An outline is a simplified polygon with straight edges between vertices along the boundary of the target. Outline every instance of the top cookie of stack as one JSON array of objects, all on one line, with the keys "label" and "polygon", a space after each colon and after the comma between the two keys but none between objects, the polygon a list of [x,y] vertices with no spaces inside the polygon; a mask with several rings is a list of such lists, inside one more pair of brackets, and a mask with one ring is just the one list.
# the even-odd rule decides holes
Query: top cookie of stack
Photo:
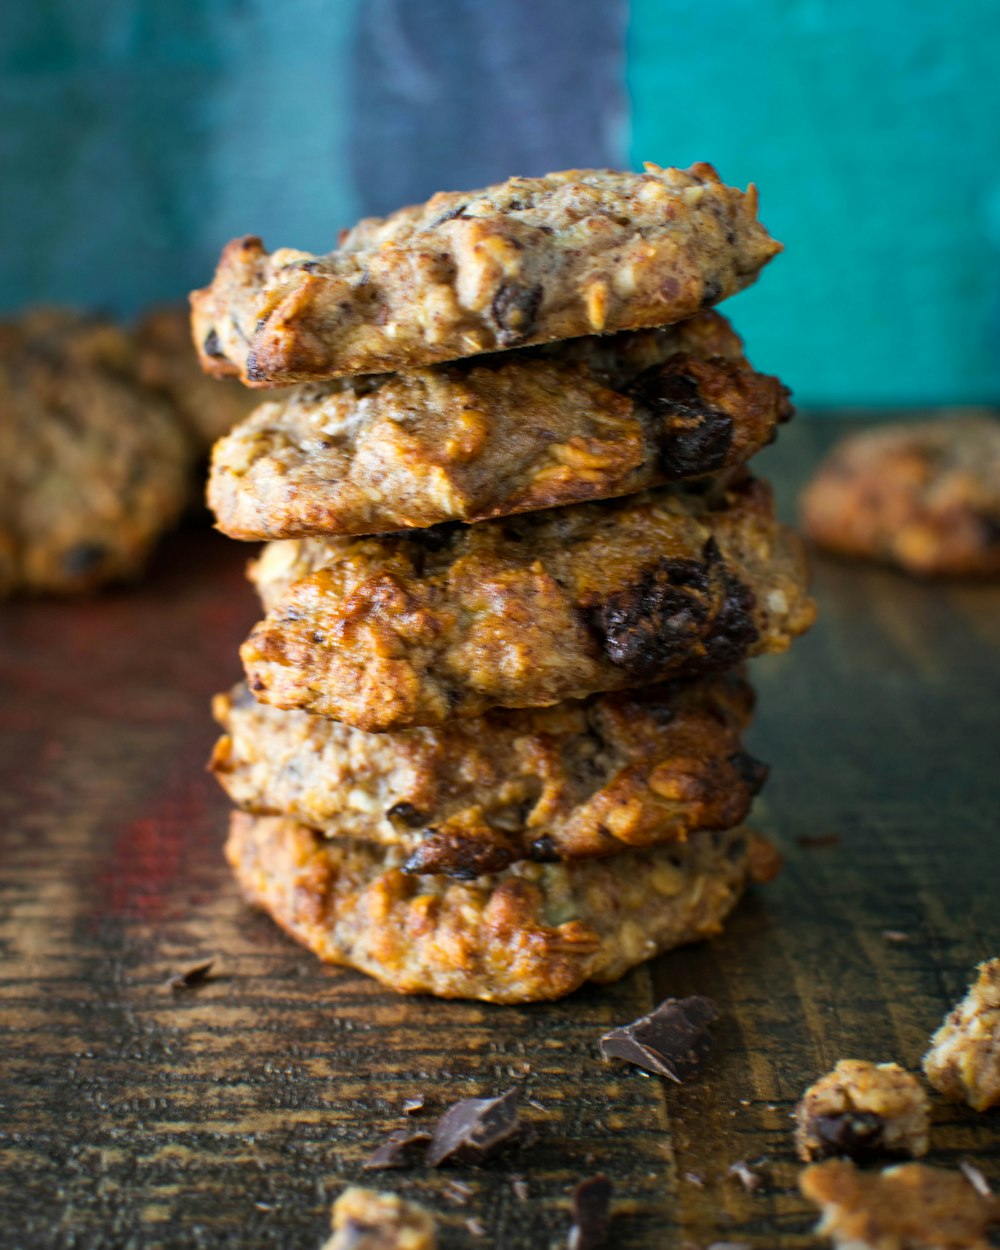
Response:
[{"label": "top cookie of stack", "polygon": [[287,250],[268,255],[256,238],[228,245],[212,285],[192,296],[194,333],[204,367],[260,386],[311,383],[262,406],[216,445],[208,494],[222,530],[242,539],[295,539],[268,547],[255,576],[269,612],[241,651],[252,691],[261,702],[313,711],[377,733],[482,714],[491,707],[528,707],[730,667],[749,654],[783,649],[812,619],[798,546],[776,521],[768,488],[739,469],[791,414],[786,388],[748,365],[739,338],[710,305],[748,286],[779,249],[756,218],[757,193],[728,187],[703,163],[685,171],[648,166],[643,174],[579,170],[507,182],[478,193],[436,195],[426,204],[358,224],[325,258]]}]

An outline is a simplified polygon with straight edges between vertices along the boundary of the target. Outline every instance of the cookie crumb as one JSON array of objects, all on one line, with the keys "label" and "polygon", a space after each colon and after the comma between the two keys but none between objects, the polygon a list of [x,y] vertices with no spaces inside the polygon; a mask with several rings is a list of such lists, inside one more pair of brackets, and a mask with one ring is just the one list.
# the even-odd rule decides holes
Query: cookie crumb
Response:
[{"label": "cookie crumb", "polygon": [[806,1091],[795,1112],[796,1124],[795,1140],[798,1156],[807,1163],[837,1155],[864,1160],[880,1153],[896,1153],[919,1157],[928,1151],[929,1101],[917,1078],[894,1063],[875,1064],[863,1060],[841,1059],[832,1071],[821,1078]]},{"label": "cookie crumb", "polygon": [[931,1045],[923,1060],[923,1069],[930,1083],[941,1093],[953,1101],[964,1101],[975,1110],[984,1111],[1000,1102],[1000,957],[977,965],[978,978],[931,1039]]}]

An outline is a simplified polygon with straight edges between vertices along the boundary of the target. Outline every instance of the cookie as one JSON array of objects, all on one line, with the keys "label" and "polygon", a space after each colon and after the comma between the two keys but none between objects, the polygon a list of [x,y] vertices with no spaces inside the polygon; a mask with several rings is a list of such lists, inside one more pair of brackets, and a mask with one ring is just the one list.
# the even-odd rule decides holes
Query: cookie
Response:
[{"label": "cookie", "polygon": [[949,1099],[965,1102],[979,1112],[1000,1104],[1000,958],[977,965],[978,977],[964,998],[948,1016],[931,1040],[931,1046],[923,1060],[923,1069],[930,1083]]},{"label": "cookie", "polygon": [[688,684],[657,685],[632,693],[609,694],[547,708],[516,711],[497,709],[478,718],[387,734],[369,734],[329,719],[257,703],[243,686],[214,700],[213,711],[226,733],[215,749],[211,767],[231,798],[246,811],[289,816],[330,836],[368,839],[405,849],[404,871],[469,878],[501,870],[520,858],[548,861],[610,855],[626,849],[684,840],[700,830],[729,828],[744,820],[767,769],[741,750],[740,733],[749,720],[753,696],[745,681],[730,675]]},{"label": "cookie", "polygon": [[207,451],[216,440],[228,432],[257,406],[259,398],[232,380],[216,380],[206,376],[200,366],[192,340],[189,310],[184,306],[157,308],[147,313],[139,322],[135,331],[139,376],[143,384],[163,395],[189,430],[200,448]]},{"label": "cookie", "polygon": [[804,1196],[822,1209],[822,1218],[815,1231],[830,1238],[839,1250],[990,1250],[984,1234],[1000,1217],[1000,1203],[994,1197],[981,1195],[964,1175],[910,1162],[878,1173],[860,1173],[849,1161],[832,1160],[806,1168],[800,1175],[800,1187]]},{"label": "cookie", "polygon": [[232,816],[226,854],[245,893],[293,936],[325,961],[352,966],[403,992],[511,1003],[560,998],[588,980],[608,983],[662,950],[717,934],[757,864],[771,866],[765,843],[743,830],[700,834],[669,848],[628,851],[605,860],[544,864],[519,861],[503,872],[463,883],[440,875],[413,875],[402,871],[405,851],[346,839],[330,839],[291,820],[237,813]]},{"label": "cookie", "polygon": [[808,1162],[842,1154],[861,1160],[882,1153],[908,1154],[916,1158],[928,1153],[929,1101],[918,1079],[895,1063],[875,1064],[861,1060],[845,1059],[839,1061],[835,1068],[809,1088],[796,1108],[796,1146],[800,1158]]},{"label": "cookie", "polygon": [[804,588],[804,568],[797,538],[777,524],[767,484],[749,479],[700,491],[667,487],[619,500],[582,504],[471,526],[455,525],[368,539],[289,540],[267,547],[253,574],[270,614],[251,633],[241,651],[249,686],[257,698],[280,707],[303,708],[375,732],[480,715],[491,707],[545,706],[570,698],[729,668],[749,654],[781,651],[813,621],[814,607]]},{"label": "cookie", "polygon": [[985,415],[874,427],[840,441],[830,453],[801,498],[802,530],[819,546],[839,554],[891,563],[917,575],[1000,576],[1000,421]]},{"label": "cookie", "polygon": [[139,383],[134,345],[126,334],[106,322],[59,309],[38,309],[18,320],[0,324],[0,593],[29,592],[68,593],[91,590],[108,582],[137,575],[158,536],[177,520],[191,492],[192,446],[163,399]]},{"label": "cookie", "polygon": [[571,170],[536,178],[515,178],[480,191],[436,194],[425,204],[404,208],[385,218],[366,218],[342,236],[337,250],[323,257],[287,248],[268,255],[259,239],[247,236],[226,246],[212,285],[192,294],[192,322],[204,369],[219,376],[241,376],[249,386],[268,386],[416,367],[530,344],[677,322],[749,286],[780,248],[757,220],[757,193],[752,184],[745,193],[724,185],[710,165],[697,164],[685,171],[648,165],[642,174],[601,170]]},{"label": "cookie", "polygon": [[777,424],[792,415],[787,391],[777,379],[755,373],[743,358],[739,339],[719,314],[705,313],[674,326],[481,356],[477,360],[299,388],[283,401],[266,403],[215,447],[207,496],[222,531],[237,539],[261,539],[330,534],[361,535],[459,520],[470,522],[593,499],[630,494],[659,483],[703,475],[744,462],[773,438]]},{"label": "cookie", "polygon": [[436,1226],[432,1215],[422,1207],[395,1194],[352,1186],[343,1191],[331,1209],[333,1234],[321,1250],[437,1250]]}]

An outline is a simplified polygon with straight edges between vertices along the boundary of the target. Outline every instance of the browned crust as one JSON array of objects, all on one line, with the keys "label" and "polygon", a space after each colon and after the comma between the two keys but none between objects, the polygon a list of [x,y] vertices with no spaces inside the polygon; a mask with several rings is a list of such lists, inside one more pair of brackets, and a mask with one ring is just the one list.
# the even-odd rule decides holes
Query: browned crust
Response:
[{"label": "browned crust", "polygon": [[727,669],[749,654],[780,651],[813,622],[814,608],[805,591],[801,550],[794,536],[776,524],[769,487],[751,479],[703,493],[663,488],[616,501],[576,505],[501,521],[359,540],[300,540],[267,548],[256,574],[269,611],[240,651],[250,687],[258,699],[281,707],[302,708],[375,732],[478,715],[492,707],[542,706],[604,690],[630,688],[673,677]]},{"label": "browned crust", "polygon": [[816,1231],[833,1239],[834,1245],[849,1250],[990,1250],[983,1234],[1000,1216],[1000,1203],[994,1198],[981,1195],[964,1175],[912,1162],[877,1173],[859,1173],[850,1161],[832,1160],[806,1168],[800,1175],[800,1188],[805,1197],[822,1208],[823,1215]]},{"label": "browned crust", "polygon": [[663,949],[714,935],[742,892],[748,875],[748,841],[756,837],[740,830],[699,834],[688,843],[667,849],[629,851],[610,859],[569,864],[517,863],[501,874],[461,883],[445,877],[416,876],[402,872],[397,851],[364,843],[329,839],[288,819],[233,814],[226,854],[244,891],[294,937],[326,961],[352,966],[403,992],[511,1003],[560,998],[588,980],[609,982]]},{"label": "browned crust", "polygon": [[802,530],[820,547],[846,556],[883,561],[920,576],[1000,576],[1000,421],[985,415],[971,415],[935,421],[879,426],[841,440],[828,455],[801,497]]},{"label": "browned crust", "polygon": [[177,520],[190,493],[191,447],[188,438],[161,397],[140,385],[134,342],[120,329],[100,319],[54,308],[31,310],[17,321],[0,324],[0,594],[22,591],[65,594],[90,591],[109,582],[137,576],[158,536]]},{"label": "browned crust", "polygon": [[876,1064],[863,1060],[841,1059],[833,1070],[807,1089],[796,1109],[796,1147],[800,1158],[809,1162],[841,1153],[861,1160],[877,1153],[906,1154],[917,1157],[927,1154],[929,1140],[929,1100],[918,1079],[895,1063]]},{"label": "browned crust", "polygon": [[965,997],[946,1018],[931,1040],[931,1046],[923,1060],[923,1068],[931,1084],[949,1099],[965,1102],[979,1112],[1000,1104],[1000,957],[978,964],[978,976]]},{"label": "browned crust", "polygon": [[755,373],[742,357],[740,340],[718,313],[705,313],[674,326],[602,337],[592,336],[553,345],[480,357],[473,367],[460,363],[299,388],[283,401],[264,404],[215,447],[207,495],[221,530],[237,539],[264,539],[329,534],[369,534],[458,520],[470,522],[592,499],[631,494],[654,484],[700,476],[743,463],[772,439],[778,423],[792,415],[787,391],[777,379]]},{"label": "browned crust", "polygon": [[467,878],[501,870],[519,858],[545,861],[610,855],[622,850],[681,841],[703,829],[724,829],[743,822],[767,770],[741,749],[739,732],[749,720],[753,691],[733,675],[523,711],[494,710],[482,717],[389,734],[369,734],[329,719],[256,703],[242,686],[215,699],[212,710],[226,732],[213,753],[212,768],[230,797],[246,811],[287,816],[333,836],[372,840],[406,850],[406,870]]},{"label": "browned crust", "polygon": [[204,369],[219,376],[240,375],[248,385],[264,386],[419,366],[517,346],[680,321],[750,285],[779,248],[757,220],[757,193],[725,187],[711,166],[698,163],[685,171],[648,165],[644,174],[574,169],[537,178],[516,178],[478,192],[437,194],[425,204],[404,208],[384,219],[366,218],[342,237],[338,250],[322,258],[289,248],[269,255],[255,236],[232,241],[225,249],[211,287],[192,293],[192,322]]}]

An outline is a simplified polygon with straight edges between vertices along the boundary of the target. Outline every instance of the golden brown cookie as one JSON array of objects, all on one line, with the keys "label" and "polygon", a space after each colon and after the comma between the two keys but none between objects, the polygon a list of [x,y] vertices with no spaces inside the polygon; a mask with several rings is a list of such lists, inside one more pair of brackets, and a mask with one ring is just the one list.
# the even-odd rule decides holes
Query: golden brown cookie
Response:
[{"label": "golden brown cookie", "polygon": [[739,339],[719,314],[705,313],[678,325],[495,354],[464,362],[299,388],[286,399],[264,404],[215,447],[207,496],[221,530],[237,539],[266,539],[328,534],[369,534],[459,520],[470,522],[586,500],[629,494],[663,482],[699,476],[742,463],[772,439],[778,423],[791,416],[788,392],[777,379],[755,373],[743,358]]},{"label": "golden brown cookie", "polygon": [[333,1234],[321,1250],[437,1250],[436,1226],[432,1215],[418,1204],[404,1200],[397,1195],[353,1186],[344,1190],[333,1205],[332,1214]]},{"label": "golden brown cookie", "polygon": [[964,1175],[914,1163],[905,1164],[877,1173],[861,1173],[848,1161],[830,1160],[806,1168],[799,1177],[802,1194],[822,1209],[822,1218],[816,1232],[831,1238],[838,1250],[990,1250],[984,1232],[1000,1218],[1000,1201],[981,1195]]},{"label": "golden brown cookie", "polygon": [[747,683],[729,675],[521,711],[497,709],[480,717],[388,734],[370,734],[326,718],[257,704],[243,685],[215,700],[212,710],[226,732],[214,751],[212,768],[232,799],[247,812],[288,816],[332,836],[368,839],[405,849],[404,870],[469,878],[501,870],[519,858],[549,861],[609,855],[630,848],[681,841],[700,830],[729,828],[743,821],[767,770],[740,748],[740,732],[749,720],[753,695]]},{"label": "golden brown cookie", "polygon": [[685,171],[648,165],[642,174],[601,170],[571,170],[536,178],[515,178],[480,191],[437,194],[425,204],[405,208],[385,218],[367,218],[343,235],[337,250],[323,257],[287,248],[269,255],[256,237],[234,240],[224,251],[212,285],[192,294],[193,328],[205,370],[218,375],[240,375],[249,385],[270,386],[340,376],[405,369],[522,345],[677,322],[747,287],[780,249],[757,220],[757,193],[752,184],[745,194],[723,184],[709,164],[697,164]]},{"label": "golden brown cookie", "polygon": [[827,1074],[808,1089],[796,1109],[796,1146],[800,1158],[808,1162],[842,1154],[860,1160],[882,1153],[908,1154],[917,1158],[928,1151],[929,1101],[918,1079],[895,1063],[876,1064],[861,1060],[843,1059]]},{"label": "golden brown cookie", "polygon": [[839,554],[891,563],[917,575],[1000,576],[1000,422],[991,416],[952,417],[931,422],[878,426],[840,441],[826,459],[801,498],[802,529],[818,545]]},{"label": "golden brown cookie", "polygon": [[470,526],[454,525],[371,539],[290,540],[267,547],[254,575],[270,614],[253,630],[241,651],[250,689],[263,702],[327,715],[372,732],[480,715],[491,707],[527,707],[731,667],[748,655],[784,650],[814,619],[798,540],[776,522],[769,487],[748,479],[700,491],[667,487],[615,501],[584,504]]},{"label": "golden brown cookie", "polygon": [[519,861],[503,872],[463,883],[444,876],[407,874],[401,867],[406,854],[400,849],[344,839],[330,839],[291,820],[238,813],[233,813],[226,854],[244,891],[294,937],[325,961],[352,966],[403,992],[511,1003],[560,998],[588,980],[608,983],[662,950],[717,934],[757,864],[769,862],[754,846],[762,840],[744,830],[695,834],[688,842],[667,848],[627,851],[608,859],[552,864]]},{"label": "golden brown cookie", "polygon": [[923,1060],[923,1068],[931,1084],[949,1099],[966,1102],[978,1112],[1000,1104],[1000,957],[978,965],[978,978],[970,987],[966,996],[947,1017],[931,1040],[931,1046]]},{"label": "golden brown cookie", "polygon": [[64,593],[83,591],[139,573],[155,540],[177,520],[190,494],[192,451],[189,439],[161,397],[140,385],[134,346],[125,333],[102,320],[58,309],[36,309],[17,320],[0,324],[0,594],[18,591]]}]

